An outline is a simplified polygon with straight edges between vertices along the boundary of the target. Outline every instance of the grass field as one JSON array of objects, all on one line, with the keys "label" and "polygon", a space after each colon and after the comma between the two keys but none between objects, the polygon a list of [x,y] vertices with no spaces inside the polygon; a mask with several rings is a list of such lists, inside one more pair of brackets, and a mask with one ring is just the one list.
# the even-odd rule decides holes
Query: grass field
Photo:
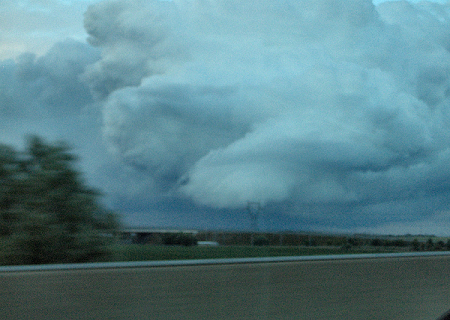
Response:
[{"label": "grass field", "polygon": [[229,258],[262,257],[289,256],[321,255],[359,253],[384,253],[405,251],[405,249],[382,248],[368,247],[361,247],[346,249],[339,247],[302,247],[298,246],[292,247],[262,246],[263,247],[251,246],[224,246],[212,247],[194,246],[190,247],[178,246],[169,246],[147,245],[128,244],[126,245],[117,245],[114,250],[115,254],[113,261],[143,261],[166,260],[189,259],[206,259]]}]

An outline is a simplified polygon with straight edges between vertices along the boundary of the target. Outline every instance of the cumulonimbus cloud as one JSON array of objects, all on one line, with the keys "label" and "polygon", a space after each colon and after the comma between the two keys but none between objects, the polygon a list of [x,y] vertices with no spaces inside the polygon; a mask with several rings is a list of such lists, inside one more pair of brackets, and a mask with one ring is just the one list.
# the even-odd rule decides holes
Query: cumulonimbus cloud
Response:
[{"label": "cumulonimbus cloud", "polygon": [[87,68],[82,78],[103,103],[103,134],[113,151],[121,156],[125,163],[147,174],[157,185],[210,206],[223,208],[242,207],[250,201],[265,203],[291,200],[300,203],[377,203],[387,192],[402,200],[425,184],[438,185],[442,179],[434,174],[442,168],[443,159],[449,159],[450,48],[449,5],[425,3],[413,5],[406,2],[384,3],[375,8],[370,0],[292,0],[282,1],[260,0],[181,0],[165,1],[123,0],[104,2],[91,6],[85,16],[85,25],[92,45],[102,49],[102,58]]}]

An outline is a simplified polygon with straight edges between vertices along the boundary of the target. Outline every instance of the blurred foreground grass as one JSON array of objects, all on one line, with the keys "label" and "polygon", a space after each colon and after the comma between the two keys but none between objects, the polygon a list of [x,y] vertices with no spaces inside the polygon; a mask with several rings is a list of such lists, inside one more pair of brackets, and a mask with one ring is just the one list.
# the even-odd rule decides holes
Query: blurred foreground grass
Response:
[{"label": "blurred foreground grass", "polygon": [[137,244],[129,244],[125,245],[115,245],[113,261],[144,261],[167,260],[194,259],[242,258],[253,257],[301,256],[314,255],[348,254],[369,253],[381,253],[404,252],[406,249],[394,248],[384,248],[362,247],[347,249],[339,247],[303,247],[299,246],[293,247],[264,246],[260,247],[256,246],[220,246],[216,247],[200,246],[193,246],[189,247],[179,246],[139,245]]}]

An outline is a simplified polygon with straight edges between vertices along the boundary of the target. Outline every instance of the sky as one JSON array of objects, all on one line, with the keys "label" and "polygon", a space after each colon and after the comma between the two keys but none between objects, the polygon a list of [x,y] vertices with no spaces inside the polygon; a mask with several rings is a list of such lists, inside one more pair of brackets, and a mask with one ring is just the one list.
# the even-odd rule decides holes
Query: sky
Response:
[{"label": "sky", "polygon": [[0,2],[0,142],[22,148],[26,134],[39,134],[48,141],[65,140],[80,157],[79,167],[86,181],[104,192],[103,203],[121,215],[125,224],[135,226],[249,230],[252,226],[248,211],[249,203],[259,206],[258,229],[274,231],[293,230],[356,233],[450,235],[450,4],[446,1],[294,0],[276,2],[269,0],[131,0],[101,1],[26,0]]}]

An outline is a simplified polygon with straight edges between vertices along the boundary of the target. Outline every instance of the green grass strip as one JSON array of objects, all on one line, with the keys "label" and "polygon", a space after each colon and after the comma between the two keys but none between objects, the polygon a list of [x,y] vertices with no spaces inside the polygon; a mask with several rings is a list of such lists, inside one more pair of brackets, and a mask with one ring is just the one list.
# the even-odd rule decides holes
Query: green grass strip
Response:
[{"label": "green grass strip", "polygon": [[250,246],[227,246],[211,247],[195,246],[191,247],[175,246],[139,245],[129,244],[131,245],[117,245],[114,249],[115,255],[112,261],[152,261],[169,260],[192,259],[209,259],[230,258],[265,257],[290,256],[321,255],[363,253],[381,253],[404,252],[404,250],[389,250],[380,248],[366,247],[347,249],[336,247],[286,247],[266,246],[262,247]]}]

